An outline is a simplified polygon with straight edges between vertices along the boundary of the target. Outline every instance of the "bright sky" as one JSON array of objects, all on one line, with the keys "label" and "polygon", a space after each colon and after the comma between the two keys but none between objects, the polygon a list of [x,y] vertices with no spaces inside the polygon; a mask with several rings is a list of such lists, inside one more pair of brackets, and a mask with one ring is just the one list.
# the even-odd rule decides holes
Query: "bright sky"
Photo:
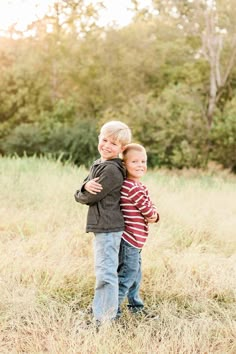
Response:
[{"label": "bright sky", "polygon": [[[37,17],[41,18],[46,13],[49,4],[52,4],[54,0],[0,0],[0,30],[5,30],[14,23],[17,23],[17,29],[22,30],[26,29],[27,25],[37,18]],[[102,15],[101,24],[106,25],[113,22],[117,22],[121,26],[127,25],[130,21],[132,17],[132,13],[126,9],[131,6],[131,0],[103,0],[104,5],[107,7],[107,10],[102,12],[101,17]],[[139,0],[144,6],[150,4],[150,0]]]},{"label": "bright sky", "polygon": [[14,23],[17,23],[17,29],[24,30],[28,24],[32,22],[37,16],[42,17],[46,12],[49,3],[53,1],[49,0],[45,0],[41,1],[33,0],[0,0],[0,28],[5,30]]}]

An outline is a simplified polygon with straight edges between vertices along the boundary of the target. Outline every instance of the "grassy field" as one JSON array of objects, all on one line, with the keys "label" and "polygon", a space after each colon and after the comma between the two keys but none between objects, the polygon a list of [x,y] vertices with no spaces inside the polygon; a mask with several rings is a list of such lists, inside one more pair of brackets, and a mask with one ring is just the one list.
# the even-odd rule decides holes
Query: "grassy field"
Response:
[{"label": "grassy field", "polygon": [[93,327],[86,328],[83,313],[90,305],[92,299],[94,283],[93,256],[93,235],[84,233],[87,208],[75,202],[73,195],[87,173],[85,169],[37,158],[0,158],[0,165],[0,339],[0,353],[72,353],[127,354],[214,353],[223,354],[236,352],[236,178],[225,171],[220,171],[216,174],[192,171],[179,173],[164,171],[149,172],[143,181],[150,189],[151,197],[158,207],[161,217],[160,224],[150,226],[150,237],[143,251],[143,271],[142,294],[147,306],[160,315],[159,321],[133,318],[124,308],[124,316],[120,323],[111,327],[104,327],[97,333]]}]

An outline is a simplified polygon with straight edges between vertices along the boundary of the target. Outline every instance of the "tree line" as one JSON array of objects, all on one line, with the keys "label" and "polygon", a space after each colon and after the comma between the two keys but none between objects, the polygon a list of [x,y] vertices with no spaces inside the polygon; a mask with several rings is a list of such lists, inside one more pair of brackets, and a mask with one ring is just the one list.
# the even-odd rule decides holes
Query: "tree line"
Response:
[{"label": "tree line", "polygon": [[97,24],[102,1],[92,5],[83,0],[56,1],[45,17],[34,22],[28,26],[27,32],[21,33],[14,25],[0,39],[0,154],[5,155],[12,154],[47,155],[87,166],[97,155],[97,138],[99,126],[105,121],[115,119],[123,120],[131,127],[135,141],[142,143],[147,148],[150,166],[174,168],[193,167],[206,167],[209,161],[215,161],[224,167],[236,172],[236,23],[234,12],[234,0],[205,1],[153,0],[151,8],[142,9],[138,1],[133,1],[134,19],[129,25],[121,28],[117,26],[102,27]]}]

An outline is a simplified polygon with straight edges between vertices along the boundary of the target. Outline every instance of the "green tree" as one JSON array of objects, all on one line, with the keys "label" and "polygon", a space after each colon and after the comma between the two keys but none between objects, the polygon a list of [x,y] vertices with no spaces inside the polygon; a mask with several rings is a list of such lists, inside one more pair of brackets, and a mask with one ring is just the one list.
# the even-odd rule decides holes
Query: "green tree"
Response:
[{"label": "green tree", "polygon": [[214,0],[210,2],[206,0],[196,0],[190,1],[180,0],[171,0],[167,2],[160,0],[153,0],[154,5],[163,19],[169,17],[175,27],[180,27],[184,36],[188,36],[196,39],[199,44],[195,49],[195,55],[200,56],[206,61],[208,65],[209,75],[208,84],[206,88],[207,97],[206,104],[206,116],[209,129],[211,129],[216,108],[222,103],[221,98],[227,89],[231,78],[231,74],[236,61],[236,25],[235,16],[233,16],[235,3],[234,0],[221,1],[223,0]]},{"label": "green tree", "polygon": [[198,93],[184,84],[179,84],[168,87],[157,97],[151,94],[138,96],[129,102],[119,110],[109,110],[104,114],[103,121],[110,119],[108,118],[117,119],[120,117],[129,124],[132,130],[135,141],[142,143],[146,147],[149,158],[149,162],[150,166],[164,166],[181,168],[185,166],[190,167],[198,167],[206,164],[208,157],[208,151],[206,148],[206,144],[208,137],[208,130],[203,122],[203,118],[201,100]]}]

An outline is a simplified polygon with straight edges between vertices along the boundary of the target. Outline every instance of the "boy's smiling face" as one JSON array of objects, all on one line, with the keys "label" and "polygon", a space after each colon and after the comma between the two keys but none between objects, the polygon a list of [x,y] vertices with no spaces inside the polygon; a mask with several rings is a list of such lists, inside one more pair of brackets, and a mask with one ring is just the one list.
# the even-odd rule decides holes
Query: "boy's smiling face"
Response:
[{"label": "boy's smiling face", "polygon": [[120,141],[115,140],[114,137],[101,134],[99,137],[98,150],[101,156],[102,161],[113,159],[118,157],[121,152],[122,152],[124,148],[121,143],[118,142]]},{"label": "boy's smiling face", "polygon": [[124,160],[127,171],[127,177],[135,181],[139,181],[142,176],[146,174],[147,168],[147,156],[145,152],[143,151],[139,151],[131,150],[127,152],[127,153]]}]

